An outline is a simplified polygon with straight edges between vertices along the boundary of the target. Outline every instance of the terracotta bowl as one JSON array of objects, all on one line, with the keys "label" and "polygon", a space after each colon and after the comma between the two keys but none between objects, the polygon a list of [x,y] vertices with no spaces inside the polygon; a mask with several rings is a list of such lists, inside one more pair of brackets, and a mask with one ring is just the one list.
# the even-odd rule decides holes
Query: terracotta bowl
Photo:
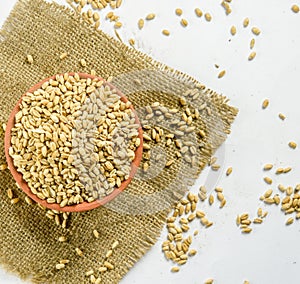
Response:
[{"label": "terracotta bowl", "polygon": [[[11,146],[11,130],[15,123],[15,117],[16,113],[20,110],[19,106],[22,100],[22,98],[27,92],[31,93],[40,88],[47,81],[51,79],[55,79],[56,76],[53,76],[42,81],[37,84],[31,88],[23,95],[14,108],[11,113],[7,125],[5,135],[5,153],[8,166],[13,176],[17,183],[20,187],[31,199],[47,208],[64,212],[81,212],[91,210],[104,205],[113,199],[123,191],[124,191],[131,181],[136,173],[142,158],[143,146],[143,133],[141,125],[137,115],[132,105],[131,108],[136,114],[136,123],[140,125],[138,130],[139,134],[138,137],[140,138],[141,142],[140,146],[136,149],[135,158],[131,165],[131,170],[130,175],[128,180],[122,182],[121,186],[113,191],[113,192],[104,198],[95,201],[90,203],[86,202],[76,205],[66,206],[61,208],[59,204],[50,204],[45,200],[39,199],[36,195],[32,193],[27,183],[23,179],[23,175],[17,171],[13,163],[13,159],[9,154],[9,149]],[[127,102],[129,100],[122,93],[111,84],[105,81],[104,85],[108,85],[110,88],[115,89],[123,102]],[[102,80],[102,78],[90,75],[91,74],[78,73],[80,77],[85,79],[90,77],[91,79],[98,78]],[[69,73],[72,77],[75,73]]]}]

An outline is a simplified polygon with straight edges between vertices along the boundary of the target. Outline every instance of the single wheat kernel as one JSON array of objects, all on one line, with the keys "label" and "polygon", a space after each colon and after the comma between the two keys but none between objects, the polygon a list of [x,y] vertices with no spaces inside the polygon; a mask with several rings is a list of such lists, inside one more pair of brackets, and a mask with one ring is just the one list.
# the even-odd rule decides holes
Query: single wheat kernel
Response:
[{"label": "single wheat kernel", "polygon": [[279,206],[280,201],[280,197],[277,195],[276,194],[273,198],[277,206],[278,204]]},{"label": "single wheat kernel", "polygon": [[122,0],[117,0],[116,4],[116,8],[119,8],[122,4]]},{"label": "single wheat kernel", "polygon": [[100,273],[106,272],[107,271],[107,267],[104,267],[102,266],[98,269]]},{"label": "single wheat kernel", "polygon": [[182,224],[188,224],[188,220],[186,218],[182,218],[178,221]]},{"label": "single wheat kernel", "polygon": [[295,149],[296,149],[297,145],[294,141],[290,141],[288,144],[290,148]]},{"label": "single wheat kernel", "polygon": [[201,224],[205,226],[209,223],[208,219],[206,217],[202,217],[200,220]]},{"label": "single wheat kernel", "polygon": [[245,280],[243,284],[250,284],[250,282],[246,280]]},{"label": "single wheat kernel", "polygon": [[118,21],[118,22],[115,23],[114,26],[115,29],[118,29],[122,27],[122,23]]},{"label": "single wheat kernel", "polygon": [[243,233],[247,233],[247,234],[251,232],[252,230],[252,228],[246,227],[248,228],[243,228],[242,231]]},{"label": "single wheat kernel", "polygon": [[68,264],[70,261],[66,259],[62,259],[64,260],[60,260],[60,264]]},{"label": "single wheat kernel", "polygon": [[29,64],[32,64],[34,61],[32,55],[27,55],[27,60]]},{"label": "single wheat kernel", "polygon": [[247,226],[251,224],[251,220],[247,219],[246,220],[242,220],[241,223],[243,225],[247,225]]},{"label": "single wheat kernel", "polygon": [[90,278],[90,282],[93,284],[95,284],[96,280],[96,277],[93,275],[91,275]]},{"label": "single wheat kernel", "polygon": [[209,164],[210,165],[214,164],[217,160],[217,158],[215,157],[211,157]]},{"label": "single wheat kernel", "polygon": [[299,13],[300,8],[299,7],[298,5],[294,4],[293,6],[292,4],[291,10],[295,13]]},{"label": "single wheat kernel", "polygon": [[191,249],[188,254],[189,256],[193,256],[197,254],[197,250],[193,249]]},{"label": "single wheat kernel", "polygon": [[108,250],[105,256],[105,258],[109,258],[113,253],[113,251],[112,250]]},{"label": "single wheat kernel", "polygon": [[228,176],[232,173],[233,169],[232,167],[229,167],[226,172],[226,176]]},{"label": "single wheat kernel", "polygon": [[207,279],[204,283],[205,284],[213,284],[214,280],[215,279],[209,278],[211,279]]},{"label": "single wheat kernel", "polygon": [[76,9],[78,13],[81,13],[82,11],[82,6],[80,4],[79,7],[78,5]]},{"label": "single wheat kernel", "polygon": [[86,272],[85,275],[88,277],[94,274],[94,270],[90,270]]},{"label": "single wheat kernel", "polygon": [[249,18],[245,18],[243,21],[243,25],[245,28],[248,27],[249,23]]},{"label": "single wheat kernel", "polygon": [[203,211],[197,210],[196,213],[197,218],[201,218],[205,216],[205,213]]},{"label": "single wheat kernel", "polygon": [[248,228],[249,225],[243,224],[242,223],[240,227],[241,229]]},{"label": "single wheat kernel", "polygon": [[261,224],[263,221],[263,220],[259,218],[255,218],[253,221],[253,223],[257,224]]},{"label": "single wheat kernel", "polygon": [[205,132],[202,130],[200,130],[199,133],[200,137],[203,138],[206,136]]},{"label": "single wheat kernel", "polygon": [[262,208],[258,208],[257,214],[259,218],[260,217],[262,216]]},{"label": "single wheat kernel", "polygon": [[118,3],[114,0],[113,1],[109,1],[109,2],[111,9],[116,9],[116,4]]},{"label": "single wheat kernel", "polygon": [[75,248],[76,253],[80,256],[83,256],[83,252],[78,248]]},{"label": "single wheat kernel", "polygon": [[191,222],[196,218],[196,214],[192,213],[193,214],[190,214],[187,218],[189,222]]},{"label": "single wheat kernel", "polygon": [[172,272],[174,273],[179,272],[180,268],[178,267],[172,267],[171,269],[171,273]]},{"label": "single wheat kernel", "polygon": [[100,26],[101,22],[100,24],[100,20],[99,20],[95,22],[94,28],[97,30]]},{"label": "single wheat kernel", "polygon": [[235,35],[237,31],[235,26],[232,26],[230,30],[231,35],[235,36],[233,35]]},{"label": "single wheat kernel", "polygon": [[114,15],[114,13],[112,12],[108,12],[106,15],[106,19],[111,19]]},{"label": "single wheat kernel", "polygon": [[220,204],[219,208],[223,208],[226,204],[227,203],[226,199],[223,199]]},{"label": "single wheat kernel", "polygon": [[199,192],[198,195],[201,201],[203,201],[207,199],[207,195],[205,193],[201,192]]},{"label": "single wheat kernel", "polygon": [[86,63],[85,59],[82,59],[81,58],[80,63],[82,67],[86,67],[87,64]]},{"label": "single wheat kernel", "polygon": [[289,196],[291,196],[292,195],[294,190],[293,191],[293,187],[289,186],[290,187],[287,187],[286,191],[286,195]]},{"label": "single wheat kernel", "polygon": [[250,49],[253,49],[255,44],[255,40],[253,37],[250,42]]},{"label": "single wheat kernel", "polygon": [[211,206],[214,202],[214,196],[211,194],[209,197],[209,203]]},{"label": "single wheat kernel", "polygon": [[99,14],[96,12],[93,13],[93,18],[95,22],[99,20],[100,18]]},{"label": "single wheat kernel", "polygon": [[15,198],[11,199],[11,204],[16,204],[21,200],[18,198]]},{"label": "single wheat kernel", "polygon": [[153,13],[151,13],[146,16],[146,20],[150,21],[148,20],[152,20],[157,16]]},{"label": "single wheat kernel", "polygon": [[267,108],[269,104],[269,100],[267,99],[265,99],[262,104],[262,108],[265,109]]},{"label": "single wheat kernel", "polygon": [[114,268],[114,267],[110,262],[106,261],[104,262],[104,266],[108,268],[109,270],[113,270]]},{"label": "single wheat kernel", "polygon": [[93,230],[93,235],[96,236],[94,237],[98,239],[99,237],[99,232],[97,230]]},{"label": "single wheat kernel", "polygon": [[186,205],[185,210],[185,214],[188,214],[191,210],[191,204],[190,203]]},{"label": "single wheat kernel", "polygon": [[191,192],[189,192],[187,196],[187,197],[190,202],[193,202],[195,197],[195,195]]},{"label": "single wheat kernel", "polygon": [[250,53],[248,57],[248,60],[251,61],[256,57],[256,51],[255,53],[254,51]]},{"label": "single wheat kernel", "polygon": [[87,17],[90,18],[94,17],[93,16],[93,12],[92,9],[88,9],[87,13]]},{"label": "single wheat kernel", "polygon": [[115,241],[112,245],[112,246],[113,251],[115,249],[119,246],[119,241]]},{"label": "single wheat kernel", "polygon": [[166,36],[169,36],[170,35],[170,31],[165,29],[163,31],[162,29],[162,34]]},{"label": "single wheat kernel", "polygon": [[285,192],[286,190],[286,189],[281,183],[280,185],[279,183],[278,188],[281,192]]},{"label": "single wheat kernel", "polygon": [[294,222],[294,218],[292,217],[291,217],[286,221],[286,225],[290,225]]},{"label": "single wheat kernel", "polygon": [[210,13],[205,13],[205,16],[204,14],[206,21],[210,22],[212,19],[212,17]]},{"label": "single wheat kernel", "polygon": [[143,19],[139,19],[138,22],[138,28],[141,30],[144,26],[144,20]]},{"label": "single wheat kernel", "polygon": [[83,7],[87,4],[87,0],[80,0],[79,4],[82,8]]},{"label": "single wheat kernel", "polygon": [[68,54],[69,53],[65,52],[61,54],[60,57],[61,60],[65,59],[68,55]]},{"label": "single wheat kernel", "polygon": [[181,16],[183,12],[182,9],[178,8],[176,10],[175,8],[175,13],[177,16]]},{"label": "single wheat kernel", "polygon": [[135,42],[136,41],[132,38],[130,39],[128,40],[130,41],[128,41],[131,46],[134,46]]},{"label": "single wheat kernel", "polygon": [[181,21],[180,22],[183,27],[187,27],[188,25],[188,23],[186,19],[181,19]]},{"label": "single wheat kernel", "polygon": [[290,202],[291,199],[290,196],[285,196],[287,197],[284,197],[282,201],[282,205]]},{"label": "single wheat kernel", "polygon": [[58,241],[61,242],[66,242],[67,240],[65,236],[62,236],[58,238]]},{"label": "single wheat kernel", "polygon": [[217,197],[220,202],[224,200],[224,194],[223,196],[222,192],[217,192]]},{"label": "single wheat kernel", "polygon": [[284,114],[280,113],[278,115],[281,120],[285,120],[286,118],[286,116]]},{"label": "single wheat kernel", "polygon": [[58,270],[65,268],[65,264],[57,264],[56,267],[57,271]]},{"label": "single wheat kernel", "polygon": [[211,165],[211,169],[214,171],[218,171],[220,169],[220,165],[216,164],[212,164],[214,165]]},{"label": "single wheat kernel", "polygon": [[273,165],[271,164],[265,164],[263,170],[267,171],[272,169],[273,167]]},{"label": "single wheat kernel", "polygon": [[270,189],[268,190],[264,193],[264,197],[267,198],[268,198],[272,195],[273,191],[274,190]]},{"label": "single wheat kernel", "polygon": [[241,219],[239,215],[237,215],[236,219],[236,223],[238,227],[241,223]]},{"label": "single wheat kernel", "polygon": [[7,169],[7,167],[8,169],[7,164],[1,164],[0,167],[0,171],[3,171]]},{"label": "single wheat kernel", "polygon": [[[197,236],[199,233],[198,229],[197,231],[196,229],[193,234],[195,236]],[[299,218],[300,218],[300,217],[299,216]]]},{"label": "single wheat kernel", "polygon": [[249,214],[247,213],[243,213],[240,217],[241,220],[245,220],[249,218]]},{"label": "single wheat kernel", "polygon": [[264,203],[269,204],[274,204],[275,202],[276,201],[272,198],[265,198],[264,201]]},{"label": "single wheat kernel", "polygon": [[202,17],[203,13],[201,10],[202,9],[196,8],[195,11],[196,16],[198,17]]},{"label": "single wheat kernel", "polygon": [[7,191],[7,196],[10,198],[8,199],[13,199],[13,193],[12,189],[9,188]]},{"label": "single wheat kernel", "polygon": [[255,27],[254,26],[251,30],[253,34],[258,36],[261,32],[259,28]]},{"label": "single wheat kernel", "polygon": [[224,77],[224,76],[226,72],[227,71],[223,70],[218,74],[218,78],[220,78]]}]

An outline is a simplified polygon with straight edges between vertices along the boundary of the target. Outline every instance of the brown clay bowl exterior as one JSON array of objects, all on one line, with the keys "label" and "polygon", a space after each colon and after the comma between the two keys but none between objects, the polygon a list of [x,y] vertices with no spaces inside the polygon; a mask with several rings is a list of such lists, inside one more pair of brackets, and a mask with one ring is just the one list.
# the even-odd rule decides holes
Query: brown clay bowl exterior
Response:
[{"label": "brown clay bowl exterior", "polygon": [[[38,89],[47,81],[51,79],[55,79],[56,76],[52,76],[40,82],[31,88],[23,95],[14,108],[11,113],[7,125],[5,135],[5,153],[8,166],[12,175],[17,183],[20,187],[31,199],[45,207],[49,209],[55,210],[63,212],[82,212],[94,209],[104,205],[112,200],[117,196],[124,191],[131,181],[136,173],[139,166],[142,158],[143,146],[143,131],[140,122],[136,113],[132,105],[131,108],[136,114],[136,123],[140,125],[138,130],[139,134],[138,137],[140,138],[141,142],[140,146],[136,149],[135,158],[131,165],[131,170],[130,175],[128,180],[122,182],[121,186],[113,191],[111,194],[102,199],[96,200],[90,203],[86,202],[76,205],[66,206],[61,208],[59,204],[49,204],[46,200],[42,200],[32,193],[28,185],[23,179],[22,174],[17,171],[13,163],[13,159],[9,154],[9,149],[11,146],[11,130],[15,123],[15,117],[16,113],[20,110],[19,106],[22,100],[22,98],[27,92],[31,93]],[[107,85],[111,88],[116,89],[117,93],[121,98],[122,102],[127,102],[128,100],[125,95],[111,84],[105,81],[104,85]],[[82,73],[78,73],[80,77],[85,79],[88,78],[94,79],[95,78],[103,79],[99,77],[88,74]],[[72,77],[75,73],[69,73]]]}]

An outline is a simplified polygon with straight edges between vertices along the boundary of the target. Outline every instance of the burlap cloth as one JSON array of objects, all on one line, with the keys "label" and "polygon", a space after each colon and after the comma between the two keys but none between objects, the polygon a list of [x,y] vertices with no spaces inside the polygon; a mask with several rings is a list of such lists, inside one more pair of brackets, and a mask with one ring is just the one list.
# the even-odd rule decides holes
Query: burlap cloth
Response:
[{"label": "burlap cloth", "polygon": [[[0,122],[6,122],[10,111],[24,92],[30,87],[42,79],[53,75],[72,71],[89,73],[94,68],[101,77],[113,76],[117,78],[112,82],[124,92],[143,116],[143,107],[155,101],[159,101],[169,108],[178,107],[178,97],[190,89],[195,89],[196,83],[201,96],[193,102],[196,107],[206,102],[209,109],[202,110],[200,119],[192,123],[196,127],[195,134],[202,128],[208,135],[203,139],[197,136],[199,162],[196,171],[191,171],[190,165],[179,160],[169,169],[159,167],[159,163],[153,163],[151,171],[157,174],[147,178],[141,174],[130,185],[126,190],[126,194],[116,200],[108,206],[84,213],[72,214],[67,229],[63,229],[45,216],[45,211],[34,205],[27,205],[24,201],[24,194],[17,188],[11,175],[8,170],[0,172],[0,262],[7,270],[15,273],[20,277],[38,283],[56,283],[65,284],[90,283],[85,274],[89,269],[97,270],[114,241],[118,240],[120,244],[110,259],[116,268],[101,275],[103,283],[118,283],[128,271],[150,248],[156,241],[159,236],[170,208],[170,201],[174,201],[182,195],[188,184],[192,184],[212,154],[224,140],[237,112],[235,108],[228,106],[226,98],[207,89],[188,76],[165,66],[149,57],[117,41],[100,31],[96,31],[71,11],[54,3],[50,4],[40,0],[19,0],[0,32]],[[7,188],[12,188],[22,202],[12,206],[6,194]],[[64,270],[57,271],[54,266],[62,259],[67,259],[71,261]],[[1,131],[0,149],[0,164],[5,162],[3,147],[3,131]],[[162,143],[160,149],[164,151],[168,157],[173,155],[174,147],[166,148]],[[25,61],[28,54],[33,56],[35,62],[31,65]],[[76,246],[83,250],[84,256],[80,258],[75,252]],[[68,242],[60,243],[56,240],[62,235],[67,236]],[[100,238],[96,240],[92,233],[95,228],[100,232]],[[83,68],[79,62],[81,58],[87,59],[87,67]],[[68,57],[63,60],[58,59],[62,52],[68,52]],[[141,79],[141,86],[135,79]]]}]

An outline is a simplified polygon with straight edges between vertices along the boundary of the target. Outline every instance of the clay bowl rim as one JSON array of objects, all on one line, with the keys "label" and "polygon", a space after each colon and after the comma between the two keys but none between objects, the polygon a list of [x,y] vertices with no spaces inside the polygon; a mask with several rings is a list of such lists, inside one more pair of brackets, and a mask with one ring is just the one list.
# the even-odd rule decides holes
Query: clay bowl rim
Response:
[{"label": "clay bowl rim", "polygon": [[[134,112],[136,116],[136,123],[140,125],[138,130],[139,134],[138,136],[141,141],[140,146],[136,149],[135,154],[135,158],[132,163],[130,172],[129,179],[125,181],[123,181],[120,187],[115,189],[111,194],[102,199],[98,199],[90,203],[86,202],[76,205],[68,205],[62,208],[61,208],[59,204],[50,204],[45,200],[40,199],[36,195],[32,193],[28,185],[23,179],[23,175],[17,171],[13,163],[13,159],[9,154],[9,149],[11,146],[11,130],[15,123],[15,117],[16,113],[20,110],[19,106],[22,100],[23,96],[29,92],[31,93],[40,88],[43,84],[51,79],[55,79],[57,75],[55,75],[41,81],[32,87],[25,93],[21,97],[10,114],[6,128],[5,135],[5,153],[8,166],[12,175],[19,186],[31,199],[45,207],[49,209],[55,210],[63,212],[82,212],[91,210],[97,208],[106,204],[111,201],[126,189],[126,188],[130,183],[135,175],[140,164],[142,158],[143,148],[143,132],[141,124],[137,114],[133,106],[131,104],[131,108]],[[123,102],[127,102],[128,100],[126,96],[119,90],[114,86],[100,77],[84,73],[77,73],[81,78],[85,79],[89,78],[93,79],[97,78],[100,80],[104,81],[104,85],[108,85],[111,89],[115,89],[117,94],[120,96]],[[70,76],[74,76],[75,73],[71,72],[67,74]]]}]

